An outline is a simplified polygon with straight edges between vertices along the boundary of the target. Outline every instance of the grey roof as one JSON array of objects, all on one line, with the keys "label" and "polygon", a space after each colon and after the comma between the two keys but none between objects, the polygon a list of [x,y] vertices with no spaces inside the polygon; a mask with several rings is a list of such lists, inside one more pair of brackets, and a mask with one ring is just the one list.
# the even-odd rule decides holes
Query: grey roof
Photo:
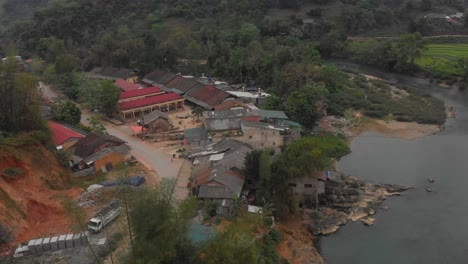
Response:
[{"label": "grey roof", "polygon": [[283,124],[284,124],[290,127],[298,127],[298,128],[302,127],[302,125],[294,121],[290,120],[283,120]]},{"label": "grey roof", "polygon": [[123,154],[125,155],[129,153],[130,149],[130,147],[126,145],[121,145],[114,147],[106,148],[100,151],[95,153],[84,159],[82,160],[87,164],[89,164],[95,161],[112,153],[118,153]]},{"label": "grey roof", "polygon": [[152,112],[144,116],[142,120],[145,125],[150,123],[161,117],[167,120],[169,119],[169,117],[167,113],[161,111],[155,110],[152,111]]},{"label": "grey roof", "polygon": [[289,127],[286,126],[283,126],[275,124],[273,124],[262,122],[254,122],[243,120],[241,122],[241,126],[254,127],[262,129],[267,129],[284,131],[285,130]]},{"label": "grey roof", "polygon": [[261,110],[257,110],[260,117],[266,118],[281,119],[289,119],[286,114],[282,111],[272,110],[267,110],[259,109]]},{"label": "grey roof", "polygon": [[214,107],[208,104],[203,101],[189,95],[185,94],[183,97],[187,100],[197,105],[201,106],[206,109],[212,110]]},{"label": "grey roof", "polygon": [[209,185],[201,185],[199,191],[198,198],[204,198],[227,199],[233,199],[234,197],[239,198],[245,181],[244,179],[230,173],[234,172],[224,171],[217,171],[212,173],[210,177],[210,182],[214,181],[222,184],[217,186]]},{"label": "grey roof", "polygon": [[246,115],[247,111],[247,109],[235,109],[231,110],[225,110],[207,111],[203,112],[203,117],[206,119],[218,119],[237,118],[241,118]]},{"label": "grey roof", "polygon": [[189,143],[189,144],[195,141],[205,140],[208,139],[208,134],[206,128],[207,127],[202,126],[201,127],[189,129],[184,130],[184,138],[187,139],[187,143]]}]

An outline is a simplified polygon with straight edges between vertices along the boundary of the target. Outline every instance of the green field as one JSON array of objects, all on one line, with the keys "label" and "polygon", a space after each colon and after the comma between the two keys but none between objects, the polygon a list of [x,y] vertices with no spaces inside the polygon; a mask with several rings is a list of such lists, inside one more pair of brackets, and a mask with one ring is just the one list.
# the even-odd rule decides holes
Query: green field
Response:
[{"label": "green field", "polygon": [[422,56],[416,60],[416,64],[426,69],[434,72],[446,74],[451,75],[461,75],[460,71],[457,67],[457,59],[464,57],[468,57],[468,44],[430,44],[426,46],[426,50],[424,51]]}]

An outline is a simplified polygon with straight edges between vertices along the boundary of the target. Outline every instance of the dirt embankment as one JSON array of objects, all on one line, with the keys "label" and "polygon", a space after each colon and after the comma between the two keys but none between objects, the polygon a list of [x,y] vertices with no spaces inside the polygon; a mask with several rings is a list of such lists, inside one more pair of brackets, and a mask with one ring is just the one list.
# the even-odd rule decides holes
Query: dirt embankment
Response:
[{"label": "dirt embankment", "polygon": [[[53,154],[40,144],[35,146],[10,147],[0,146],[0,224],[11,231],[10,243],[7,247],[12,248],[19,242],[27,241],[37,237],[66,233],[70,231],[68,217],[61,204],[64,197],[74,198],[83,191],[79,188],[68,188],[69,175],[67,171],[61,167]],[[0,249],[0,254],[8,250],[4,244]]]}]

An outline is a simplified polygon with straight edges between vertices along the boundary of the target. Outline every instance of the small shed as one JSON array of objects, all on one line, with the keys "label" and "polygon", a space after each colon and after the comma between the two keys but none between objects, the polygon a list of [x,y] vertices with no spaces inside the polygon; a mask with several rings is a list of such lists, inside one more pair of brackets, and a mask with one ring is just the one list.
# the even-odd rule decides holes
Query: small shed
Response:
[{"label": "small shed", "polygon": [[152,133],[162,132],[170,130],[171,126],[168,114],[164,112],[156,110],[155,110],[150,113],[144,116],[141,121],[141,125],[148,131]]}]

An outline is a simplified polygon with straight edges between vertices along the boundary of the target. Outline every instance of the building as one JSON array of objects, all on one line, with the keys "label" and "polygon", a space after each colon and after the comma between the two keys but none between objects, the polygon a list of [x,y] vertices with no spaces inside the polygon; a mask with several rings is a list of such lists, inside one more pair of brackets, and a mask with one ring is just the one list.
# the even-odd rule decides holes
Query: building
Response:
[{"label": "building", "polygon": [[254,122],[243,120],[241,122],[241,127],[243,134],[238,140],[248,144],[254,149],[273,149],[277,152],[285,143],[285,135],[287,135],[287,128],[283,126],[276,125],[262,122]]},{"label": "building", "polygon": [[325,192],[325,183],[326,179],[325,176],[325,172],[314,172],[310,174],[312,175],[290,179],[288,182],[288,185],[292,192],[299,202],[299,207],[305,206],[310,207],[314,207],[314,206],[318,199],[318,195],[319,195]]},{"label": "building", "polygon": [[139,80],[135,70],[123,68],[103,67],[95,67],[88,73],[91,78],[101,79],[105,79],[115,81],[119,79],[123,79],[127,81],[135,83]]},{"label": "building", "polygon": [[130,101],[147,98],[148,97],[159,95],[165,93],[159,87],[155,86],[146,88],[127,91],[122,92],[119,97],[118,103],[120,103]]},{"label": "building", "polygon": [[164,86],[177,76],[177,75],[167,72],[160,70],[156,70],[144,76],[142,80],[143,83],[150,85],[155,85]]},{"label": "building", "polygon": [[207,130],[205,126],[189,129],[184,130],[183,137],[184,135],[184,145],[203,146],[204,146],[208,139],[208,134]]},{"label": "building", "polygon": [[68,149],[72,147],[80,139],[85,137],[86,135],[85,133],[79,130],[67,125],[51,121],[48,121],[48,126],[52,134],[52,138],[55,146],[57,150],[64,149]]},{"label": "building", "polygon": [[177,76],[174,78],[166,84],[164,86],[170,90],[168,91],[175,92],[182,95],[186,93],[196,86],[199,85],[203,86],[203,85],[193,78],[186,78],[181,76]]},{"label": "building", "polygon": [[85,170],[88,175],[96,171],[100,170],[104,172],[111,170],[119,163],[131,158],[130,149],[126,144],[126,142],[116,137],[108,135],[100,135],[92,133],[76,142],[72,149],[74,154],[70,163],[70,165],[74,171],[80,171]]},{"label": "building", "polygon": [[212,143],[192,150],[193,152],[190,156],[193,160],[193,180],[192,192],[200,199],[206,203],[210,202],[214,202],[218,205],[217,210],[218,214],[228,217],[232,214],[233,199],[241,197],[244,184],[246,178],[242,175],[242,171],[244,164],[244,157],[252,150],[248,145],[236,140],[230,139],[224,139],[217,143]]},{"label": "building", "polygon": [[143,126],[144,130],[150,133],[157,133],[167,131],[171,129],[172,127],[171,123],[169,121],[169,117],[167,113],[156,110],[155,110],[150,113],[144,116],[141,120],[141,125]]},{"label": "building", "polygon": [[184,107],[184,99],[179,95],[175,93],[167,93],[165,94],[160,94],[152,96],[147,96],[139,99],[122,102],[118,103],[118,108],[122,119],[125,120],[129,117],[135,118],[138,116],[142,116],[155,110],[166,112],[172,111]]},{"label": "building", "polygon": [[262,106],[266,103],[266,98],[271,95],[269,94],[264,92],[254,91],[256,92],[240,91],[228,91],[226,92],[236,97],[241,99],[246,102],[254,104],[257,106]]},{"label": "building", "polygon": [[258,109],[257,107],[251,104],[248,104],[243,102],[239,100],[227,100],[222,103],[215,106],[214,109],[217,110],[225,110],[244,109],[249,109],[254,110]]},{"label": "building", "polygon": [[142,89],[142,88],[144,88],[139,85],[131,82],[129,82],[123,79],[117,79],[114,84],[120,88],[121,88],[122,91],[125,92]]},{"label": "building", "polygon": [[213,110],[215,106],[220,104],[226,99],[231,97],[235,97],[228,93],[213,86],[209,85],[197,85],[184,94],[184,98],[189,101],[204,108],[209,110]]},{"label": "building", "polygon": [[232,110],[207,111],[203,112],[205,122],[208,131],[213,131],[234,130],[241,129],[241,121],[243,117],[247,114],[247,109],[236,109]]}]

